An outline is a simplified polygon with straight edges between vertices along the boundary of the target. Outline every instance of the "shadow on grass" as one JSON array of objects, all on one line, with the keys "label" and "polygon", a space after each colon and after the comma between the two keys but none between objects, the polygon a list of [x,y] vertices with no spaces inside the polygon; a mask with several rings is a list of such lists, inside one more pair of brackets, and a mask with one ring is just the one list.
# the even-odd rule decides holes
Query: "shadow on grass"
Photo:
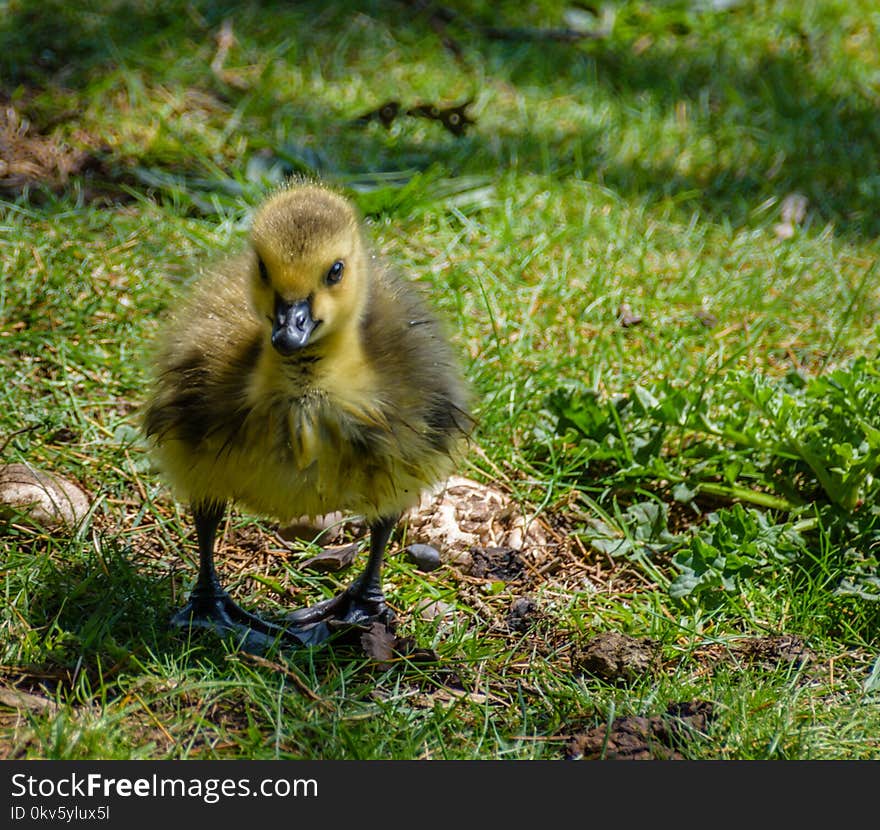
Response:
[{"label": "shadow on grass", "polygon": [[[160,73],[159,46],[185,58],[199,44],[212,40],[225,18],[235,22],[236,33],[272,49],[283,37],[299,56],[332,50],[334,38],[356,14],[381,21],[401,44],[400,61],[420,62],[422,53],[411,46],[434,41],[442,55],[441,37],[453,38],[462,52],[457,65],[472,77],[476,94],[480,77],[522,89],[543,89],[548,105],[561,96],[585,105],[598,99],[611,100],[656,119],[691,119],[696,127],[661,156],[648,147],[620,156],[618,123],[586,128],[576,121],[532,122],[528,129],[476,128],[459,140],[437,127],[436,140],[414,141],[402,130],[392,143],[379,127],[355,127],[324,102],[271,107],[295,144],[298,124],[324,125],[328,137],[324,154],[361,159],[348,165],[347,174],[439,165],[451,175],[484,174],[510,168],[562,178],[573,176],[600,183],[625,196],[680,199],[710,218],[740,224],[763,202],[797,190],[809,198],[810,206],[842,236],[880,233],[876,203],[880,193],[880,122],[874,102],[857,87],[817,68],[823,66],[822,43],[790,20],[780,21],[778,41],[760,51],[735,43],[718,49],[682,27],[670,26],[638,55],[630,42],[614,36],[570,44],[541,41],[498,41],[481,28],[463,24],[488,13],[478,5],[442,26],[424,5],[391,0],[346,4],[255,2],[192,5],[169,0],[155,5],[106,3],[104,11],[86,11],[66,3],[14,6],[0,25],[0,65],[13,85],[81,84],[103,67],[124,64]],[[747,26],[748,7],[719,15],[715,43],[725,25]],[[692,140],[702,144],[703,161],[691,173],[679,160],[693,151]],[[234,105],[253,93],[228,88],[216,92]],[[508,12],[503,24],[524,25]],[[451,67],[457,61],[447,50]]]},{"label": "shadow on grass", "polygon": [[42,574],[38,586],[30,591],[28,622],[34,630],[44,632],[40,646],[44,665],[55,666],[59,678],[67,675],[70,681],[83,671],[96,677],[109,678],[145,649],[160,651],[170,648],[171,632],[168,626],[169,574],[158,572],[154,563],[142,562],[108,538],[102,544],[102,556],[90,556],[67,562],[57,562]]},{"label": "shadow on grass", "polygon": [[41,676],[65,689],[72,689],[78,676],[86,675],[92,688],[112,688],[115,675],[131,670],[133,661],[166,657],[223,669],[233,654],[237,660],[274,671],[285,669],[275,661],[283,655],[305,665],[315,664],[322,672],[336,672],[341,664],[360,665],[367,660],[358,640],[342,638],[314,649],[292,648],[279,644],[252,655],[239,651],[234,640],[224,639],[210,631],[195,630],[188,632],[172,627],[170,617],[185,598],[186,590],[179,579],[148,556],[139,555],[110,536],[102,539],[100,556],[90,555],[63,563],[53,556],[53,565],[40,573],[39,586],[31,589],[26,620],[34,632],[41,632],[34,665],[40,669],[33,677]]}]

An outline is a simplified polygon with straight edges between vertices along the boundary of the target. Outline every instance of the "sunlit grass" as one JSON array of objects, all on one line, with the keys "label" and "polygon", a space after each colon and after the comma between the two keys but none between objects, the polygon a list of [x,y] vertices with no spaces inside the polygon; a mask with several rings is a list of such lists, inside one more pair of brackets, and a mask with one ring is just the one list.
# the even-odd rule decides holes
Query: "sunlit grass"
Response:
[{"label": "sunlit grass", "polygon": [[[23,461],[79,481],[94,501],[90,519],[74,536],[3,525],[1,681],[49,702],[0,710],[0,751],[7,758],[561,758],[569,736],[624,715],[657,713],[676,700],[714,700],[717,714],[708,735],[685,748],[693,758],[877,758],[877,690],[865,687],[875,656],[876,602],[836,594],[843,552],[830,528],[815,531],[810,561],[710,599],[672,600],[666,588],[674,573],[662,556],[649,569],[601,555],[579,536],[599,508],[613,516],[616,494],[583,481],[583,457],[553,437],[547,397],[555,388],[590,389],[608,399],[663,382],[712,385],[733,368],[773,377],[817,374],[878,351],[880,299],[871,276],[877,253],[880,134],[876,112],[877,19],[870,4],[744,2],[714,13],[704,4],[616,4],[592,24],[605,35],[575,44],[489,38],[478,26],[563,26],[563,3],[454,4],[461,17],[445,29],[460,53],[445,48],[434,24],[402,3],[324,4],[53,4],[49,12],[12,0],[0,3],[0,93],[36,130],[101,162],[53,194],[35,184],[0,203],[0,442],[3,462]],[[193,579],[194,537],[184,506],[174,504],[150,463],[137,431],[153,343],[163,315],[205,263],[244,243],[250,207],[289,172],[320,176],[345,189],[363,207],[375,248],[426,289],[445,317],[476,393],[480,428],[464,473],[501,487],[559,532],[569,553],[560,569],[520,585],[467,581],[450,566],[426,576],[392,555],[386,580],[405,635],[437,654],[436,664],[406,658],[379,666],[357,651],[333,648],[267,655],[261,664],[227,644],[181,638],[164,624]],[[346,576],[303,576],[294,551],[230,566],[230,588],[243,603],[275,615],[335,588]],[[621,685],[578,675],[571,661],[576,645],[608,629],[655,640],[661,656],[659,672]],[[705,657],[743,638],[786,633],[804,638],[815,656],[811,663],[764,668]],[[354,119],[393,98],[405,109],[424,102],[446,106],[470,100],[475,124],[458,138],[435,122],[401,114],[388,128]],[[222,541],[231,549],[245,530],[274,546],[270,520],[234,513]],[[505,622],[512,600],[525,593],[538,604],[537,627],[515,632]],[[789,194],[804,194],[807,210],[788,235],[778,227]],[[424,621],[414,609],[428,596],[451,605],[449,617]],[[225,19],[236,37],[220,69],[211,69]],[[111,199],[94,199],[96,182],[107,186]]]}]

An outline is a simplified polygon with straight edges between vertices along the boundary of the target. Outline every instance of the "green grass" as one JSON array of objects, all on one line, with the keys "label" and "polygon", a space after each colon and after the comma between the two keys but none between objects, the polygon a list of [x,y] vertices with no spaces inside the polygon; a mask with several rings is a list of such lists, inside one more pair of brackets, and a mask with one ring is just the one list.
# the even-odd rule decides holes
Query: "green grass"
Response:
[{"label": "green grass", "polygon": [[[644,390],[659,401],[672,390],[705,390],[688,417],[704,411],[731,429],[742,413],[724,396],[745,377],[769,384],[849,372],[856,358],[878,359],[880,299],[876,286],[880,185],[878,17],[871,2],[742,2],[714,12],[707,3],[606,3],[600,37],[573,44],[492,38],[483,27],[562,27],[564,3],[454,4],[459,16],[445,27],[459,54],[445,48],[435,24],[400,2],[324,3],[142,3],[40,4],[0,0],[0,94],[39,134],[95,157],[92,168],[62,186],[4,190],[0,208],[0,443],[3,463],[23,461],[81,482],[94,501],[90,518],[75,534],[41,531],[11,520],[0,526],[2,610],[0,680],[37,697],[22,705],[0,702],[0,755],[18,758],[563,758],[568,737],[627,715],[656,715],[676,701],[707,700],[716,704],[708,735],[686,741],[687,758],[880,758],[877,662],[877,474],[858,481],[863,500],[829,497],[769,419],[753,421],[752,446],[629,406],[606,433],[568,432],[559,420],[559,395],[593,398],[607,416]],[[426,576],[392,555],[385,580],[404,632],[439,658],[375,663],[358,651],[330,647],[253,659],[224,643],[180,638],[165,623],[194,576],[192,524],[154,472],[135,428],[160,320],[204,263],[243,243],[248,213],[266,189],[292,171],[321,176],[348,190],[368,216],[375,247],[425,287],[448,320],[477,395],[480,429],[463,473],[500,487],[556,533],[558,567],[507,585],[464,577],[451,565]],[[328,593],[347,578],[299,574],[296,552],[280,552],[271,520],[234,513],[224,531],[225,573],[236,599],[272,614]],[[801,539],[792,556],[773,545],[745,550],[742,535],[712,542],[723,555],[691,591],[673,591],[692,541],[738,501],[757,510],[770,528],[795,528]],[[657,642],[659,669],[622,684],[581,675],[572,656],[590,636],[610,629]],[[400,115],[389,128],[353,120],[384,102],[456,104],[471,98],[475,124],[458,138],[436,122]],[[800,637],[814,656],[805,664],[759,665],[736,656],[743,639],[785,634]],[[516,596],[529,596],[540,612],[533,628],[511,630],[506,615]],[[805,195],[807,212],[788,239],[778,233],[786,196]],[[786,501],[769,506],[697,486],[727,483]],[[228,18],[236,38],[220,74],[211,70],[220,28]],[[423,621],[414,609],[426,596],[454,606],[449,619]],[[665,535],[633,519],[644,502],[664,505]],[[658,445],[641,458],[638,440],[663,427]],[[683,482],[698,494],[677,501],[673,484]],[[836,465],[833,432],[821,444]],[[621,325],[623,305],[641,322]]]}]

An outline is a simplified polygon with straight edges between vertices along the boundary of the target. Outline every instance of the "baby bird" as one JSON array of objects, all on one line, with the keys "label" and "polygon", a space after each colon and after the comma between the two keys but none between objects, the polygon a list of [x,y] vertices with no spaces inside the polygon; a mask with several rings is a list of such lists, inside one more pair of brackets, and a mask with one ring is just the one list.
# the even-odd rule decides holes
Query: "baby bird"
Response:
[{"label": "baby bird", "polygon": [[[416,504],[422,491],[450,474],[472,425],[466,388],[451,349],[435,317],[413,285],[385,268],[367,249],[356,212],[347,200],[321,184],[297,183],[275,193],[255,212],[248,249],[203,276],[169,323],[160,350],[155,383],[145,411],[144,429],[175,495],[190,502],[199,545],[199,573],[188,602],[171,620],[178,626],[205,627],[246,637],[252,643],[284,638],[310,645],[325,640],[336,625],[389,619],[380,572],[386,545],[403,511]],[[240,608],[222,588],[214,565],[214,536],[228,503],[281,520],[339,510],[364,516],[370,528],[370,551],[365,571],[340,595],[289,615],[286,627],[273,625]]]}]

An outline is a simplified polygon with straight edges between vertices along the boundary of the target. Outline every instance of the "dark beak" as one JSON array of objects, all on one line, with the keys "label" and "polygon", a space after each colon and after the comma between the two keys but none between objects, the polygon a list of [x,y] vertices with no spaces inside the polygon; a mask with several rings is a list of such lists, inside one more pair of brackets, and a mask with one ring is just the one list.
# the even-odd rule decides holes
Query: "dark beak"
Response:
[{"label": "dark beak", "polygon": [[294,303],[288,303],[277,297],[271,339],[273,347],[283,356],[288,356],[307,345],[316,325],[311,313],[310,303],[308,299],[298,301]]}]

